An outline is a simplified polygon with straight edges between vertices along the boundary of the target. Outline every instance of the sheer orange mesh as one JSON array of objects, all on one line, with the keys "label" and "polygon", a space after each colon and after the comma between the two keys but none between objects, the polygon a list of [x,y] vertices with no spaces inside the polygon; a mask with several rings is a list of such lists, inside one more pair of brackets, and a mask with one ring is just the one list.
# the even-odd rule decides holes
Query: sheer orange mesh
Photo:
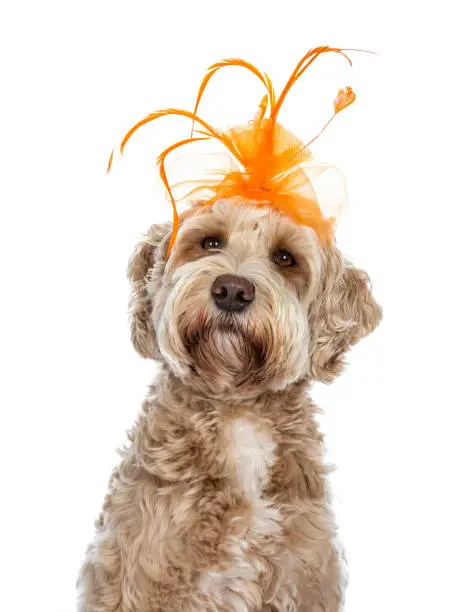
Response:
[{"label": "sheer orange mesh", "polygon": [[[120,145],[121,154],[132,136],[140,127],[160,117],[172,115],[186,117],[192,121],[190,137],[175,143],[165,149],[158,157],[159,173],[168,193],[173,209],[173,229],[169,249],[173,247],[179,227],[179,217],[173,192],[165,170],[165,163],[169,154],[183,146],[196,142],[212,139],[218,140],[228,151],[236,163],[237,170],[222,171],[222,178],[209,181],[195,181],[199,184],[188,195],[203,190],[213,195],[201,204],[207,207],[222,198],[237,198],[256,206],[268,206],[288,216],[296,222],[311,227],[323,245],[329,245],[333,236],[334,218],[324,218],[320,208],[312,185],[303,165],[312,158],[308,146],[316,140],[336,115],[355,101],[356,96],[350,87],[340,90],[334,102],[334,112],[320,132],[305,145],[278,123],[277,118],[281,107],[292,86],[312,63],[322,54],[331,52],[343,55],[352,64],[344,49],[319,47],[310,51],[300,60],[277,99],[270,78],[250,63],[240,59],[227,59],[210,66],[200,86],[193,112],[171,108],[153,112],[137,123],[127,132]],[[229,66],[237,66],[247,69],[261,81],[266,90],[254,120],[246,125],[223,131],[215,128],[198,116],[197,111],[204,91],[213,75],[221,69]],[[113,157],[112,150],[107,171],[111,168]],[[200,130],[194,130],[197,123]],[[200,135],[195,137],[195,131]]]}]

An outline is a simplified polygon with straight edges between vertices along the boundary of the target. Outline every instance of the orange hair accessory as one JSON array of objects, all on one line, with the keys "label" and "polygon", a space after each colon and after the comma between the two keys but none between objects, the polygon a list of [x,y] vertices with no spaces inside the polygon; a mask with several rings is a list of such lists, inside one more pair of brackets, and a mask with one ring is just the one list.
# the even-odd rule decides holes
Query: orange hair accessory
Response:
[{"label": "orange hair accessory", "polygon": [[[305,163],[313,159],[308,148],[322,133],[337,114],[354,102],[356,95],[350,87],[340,89],[334,103],[334,113],[319,133],[306,144],[302,142],[278,123],[277,118],[282,105],[292,86],[312,63],[322,54],[331,52],[343,55],[352,66],[351,61],[344,51],[354,50],[325,47],[318,47],[311,50],[300,60],[277,99],[270,78],[251,64],[241,59],[227,59],[210,66],[200,86],[193,112],[171,108],[151,113],[132,127],[125,135],[120,146],[121,155],[131,136],[142,126],[158,118],[171,115],[186,117],[192,121],[190,137],[179,141],[166,148],[157,158],[159,173],[167,191],[173,208],[173,226],[168,255],[173,247],[179,227],[179,217],[174,196],[165,171],[165,161],[170,153],[184,146],[195,142],[214,139],[223,144],[235,162],[230,170],[219,171],[221,178],[198,182],[198,186],[190,191],[187,196],[204,190],[212,195],[200,205],[208,206],[223,198],[237,198],[256,206],[268,206],[301,224],[313,228],[323,246],[332,243],[335,218],[324,218],[318,203],[314,189],[306,172]],[[222,131],[214,128],[196,114],[205,89],[213,75],[223,67],[238,66],[247,69],[261,81],[266,90],[255,117],[249,124]],[[113,157],[112,150],[107,171],[111,168]],[[194,130],[197,123],[200,129]],[[200,136],[194,136],[195,130]]]}]

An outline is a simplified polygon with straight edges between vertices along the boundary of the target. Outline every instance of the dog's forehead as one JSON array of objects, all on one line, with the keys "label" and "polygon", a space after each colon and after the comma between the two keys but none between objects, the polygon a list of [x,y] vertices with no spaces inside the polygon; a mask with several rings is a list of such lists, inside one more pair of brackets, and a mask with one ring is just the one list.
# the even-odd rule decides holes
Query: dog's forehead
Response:
[{"label": "dog's forehead", "polygon": [[239,239],[248,240],[253,244],[259,243],[265,245],[281,243],[285,249],[291,243],[297,247],[310,249],[319,244],[316,235],[311,228],[297,224],[267,206],[253,206],[244,202],[239,202],[232,200],[221,200],[210,206],[201,208],[187,218],[182,225],[184,230],[197,229],[208,231],[209,235],[223,233],[230,243]]}]

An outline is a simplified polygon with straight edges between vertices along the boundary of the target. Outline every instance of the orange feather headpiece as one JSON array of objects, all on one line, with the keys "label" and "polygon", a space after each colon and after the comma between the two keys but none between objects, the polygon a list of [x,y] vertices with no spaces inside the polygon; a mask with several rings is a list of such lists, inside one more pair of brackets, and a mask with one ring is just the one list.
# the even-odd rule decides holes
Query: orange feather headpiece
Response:
[{"label": "orange feather headpiece", "polygon": [[[319,47],[311,50],[300,60],[277,99],[270,78],[250,63],[240,59],[227,59],[210,66],[200,86],[193,112],[171,108],[151,113],[132,127],[125,135],[120,146],[121,154],[132,136],[140,127],[160,117],[171,115],[187,117],[193,122],[190,137],[170,145],[157,158],[160,176],[168,193],[173,209],[173,228],[168,254],[174,245],[179,225],[179,217],[173,192],[165,171],[165,161],[169,154],[183,146],[196,142],[214,139],[222,143],[236,163],[228,170],[222,170],[219,178],[199,182],[186,196],[205,190],[212,195],[199,205],[208,206],[223,198],[237,198],[256,206],[268,206],[288,216],[296,222],[310,227],[314,230],[322,244],[327,245],[332,241],[335,218],[324,218],[318,203],[314,189],[305,169],[305,163],[312,159],[308,146],[316,140],[336,115],[355,101],[356,95],[350,87],[340,90],[334,102],[334,113],[319,133],[305,145],[277,122],[279,111],[292,86],[312,63],[322,54],[332,52],[343,56],[352,64],[344,49],[325,47]],[[247,69],[261,81],[266,90],[255,117],[249,124],[224,131],[216,129],[197,115],[198,107],[205,89],[211,78],[217,71],[228,66],[237,66]],[[109,172],[113,159],[113,150],[107,167]],[[199,129],[195,130],[195,124],[199,124]]]}]

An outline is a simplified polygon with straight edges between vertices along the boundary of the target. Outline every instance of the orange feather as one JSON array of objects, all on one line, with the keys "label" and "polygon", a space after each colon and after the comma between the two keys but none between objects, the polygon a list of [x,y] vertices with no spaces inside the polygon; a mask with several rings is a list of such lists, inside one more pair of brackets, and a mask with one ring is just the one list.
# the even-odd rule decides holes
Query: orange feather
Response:
[{"label": "orange feather", "polygon": [[[258,206],[268,206],[298,223],[312,228],[323,245],[329,245],[333,239],[334,219],[323,216],[305,166],[312,158],[308,148],[320,135],[338,113],[353,103],[356,97],[351,88],[340,89],[334,103],[334,113],[319,133],[305,145],[296,137],[277,122],[279,112],[286,97],[295,83],[319,56],[326,53],[337,53],[352,63],[344,51],[353,51],[325,46],[313,49],[301,58],[277,99],[270,78],[251,64],[241,59],[227,59],[210,66],[199,88],[193,112],[173,108],[157,111],[148,115],[132,127],[123,138],[120,147],[121,155],[128,141],[140,127],[161,117],[172,115],[185,117],[192,121],[191,136],[167,147],[157,158],[160,177],[165,186],[173,208],[173,228],[168,255],[173,247],[177,234],[180,221],[172,188],[168,180],[165,168],[167,155],[183,146],[199,141],[214,139],[224,145],[236,162],[232,169],[220,172],[222,179],[192,181],[197,184],[186,196],[202,191],[213,194],[200,205],[209,206],[222,198],[234,198]],[[253,121],[245,125],[222,131],[213,127],[196,114],[204,92],[212,76],[221,69],[229,66],[235,66],[247,69],[261,81],[266,90]],[[195,123],[199,124],[199,137],[193,136]],[[113,151],[109,161],[108,172],[112,166]]]},{"label": "orange feather", "polygon": [[200,138],[190,138],[182,140],[168,147],[159,155],[157,159],[160,177],[164,184],[169,195],[173,209],[173,229],[167,254],[168,256],[175,241],[178,230],[179,221],[179,217],[175,201],[165,170],[165,158],[173,151],[192,142],[208,140],[210,137],[202,137]]},{"label": "orange feather", "polygon": [[[203,79],[199,88],[195,103],[194,112],[196,115],[204,91],[213,75],[222,68],[230,66],[239,66],[247,69],[260,79],[267,91],[267,95],[272,109],[275,104],[275,95],[273,86],[271,80],[266,73],[263,73],[252,64],[239,58],[232,58],[223,60],[212,65],[208,68],[207,73]],[[193,134],[194,121],[192,126],[191,137]]]},{"label": "orange feather", "polygon": [[112,164],[114,155],[114,150],[112,150],[110,155],[107,167],[107,173],[109,173],[111,169]]}]

